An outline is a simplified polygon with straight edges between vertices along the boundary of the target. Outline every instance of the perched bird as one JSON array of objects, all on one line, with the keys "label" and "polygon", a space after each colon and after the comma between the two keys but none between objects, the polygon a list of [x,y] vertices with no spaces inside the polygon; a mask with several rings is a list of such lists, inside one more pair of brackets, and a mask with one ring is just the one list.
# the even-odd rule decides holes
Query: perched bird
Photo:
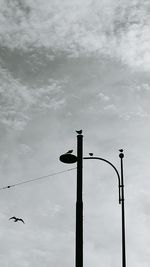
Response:
[{"label": "perched bird", "polygon": [[93,153],[89,153],[90,156],[93,156]]},{"label": "perched bird", "polygon": [[121,152],[123,152],[123,149],[118,150]]},{"label": "perched bird", "polygon": [[9,218],[9,220],[14,219],[14,222],[20,221],[24,223],[25,224],[25,222],[23,220],[23,219],[15,217],[14,215],[13,217]]},{"label": "perched bird", "polygon": [[74,151],[72,150],[67,150],[69,151],[65,153],[67,154],[70,154]]},{"label": "perched bird", "polygon": [[76,133],[81,134],[82,134],[82,130],[78,130],[78,132],[76,129]]}]

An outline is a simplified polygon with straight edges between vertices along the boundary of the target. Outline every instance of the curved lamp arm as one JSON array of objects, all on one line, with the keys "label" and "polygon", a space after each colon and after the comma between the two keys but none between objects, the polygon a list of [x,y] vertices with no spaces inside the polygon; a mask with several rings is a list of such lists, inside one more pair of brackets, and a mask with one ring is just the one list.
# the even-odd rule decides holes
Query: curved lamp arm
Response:
[{"label": "curved lamp arm", "polygon": [[90,157],[83,157],[83,159],[97,159],[105,162],[109,164],[115,171],[117,175],[118,179],[119,194],[119,204],[121,204],[121,198],[120,191],[121,185],[121,181],[119,173],[116,167],[109,161],[103,158],[97,157],[92,157],[94,156]]}]

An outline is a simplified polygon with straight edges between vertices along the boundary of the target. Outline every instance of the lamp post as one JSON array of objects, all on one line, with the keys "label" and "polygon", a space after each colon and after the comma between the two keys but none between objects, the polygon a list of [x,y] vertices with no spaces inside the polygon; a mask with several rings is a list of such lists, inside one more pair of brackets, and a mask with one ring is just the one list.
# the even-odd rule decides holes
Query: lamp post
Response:
[{"label": "lamp post", "polygon": [[60,156],[60,160],[64,163],[68,163],[69,164],[77,162],[77,191],[76,212],[76,255],[75,259],[76,263],[75,267],[83,267],[83,210],[82,189],[82,173],[83,159],[95,159],[103,161],[110,165],[113,168],[117,175],[118,180],[119,198],[119,204],[121,204],[121,208],[122,230],[122,267],[126,267],[126,252],[125,247],[126,249],[125,238],[125,218],[124,197],[124,186],[123,165],[123,160],[124,156],[123,151],[122,149],[118,150],[122,153],[119,154],[121,166],[121,177],[116,167],[109,161],[103,158],[98,157],[94,157],[93,154],[89,157],[83,157],[83,139],[82,130],[80,131],[75,131],[78,133],[77,138],[77,156],[73,155],[72,151],[68,151],[68,152]]},{"label": "lamp post", "polygon": [[118,179],[119,198],[119,204],[121,204],[121,212],[122,230],[122,267],[126,267],[126,251],[125,234],[125,216],[124,199],[124,185],[123,168],[123,160],[124,156],[123,151],[122,149],[118,150],[122,153],[119,154],[119,156],[121,160],[121,176],[120,176],[118,171],[116,167],[109,161],[103,158],[97,157],[85,157],[82,159],[95,159],[103,161],[109,164],[115,171],[117,175]]},{"label": "lamp post", "polygon": [[123,159],[124,157],[123,150],[120,150],[121,153],[119,155],[121,162],[121,187],[120,185],[121,191],[121,200],[122,216],[122,266],[125,267],[126,267],[126,248],[125,243],[126,245],[125,240],[125,215],[124,200],[124,182],[123,167]]},{"label": "lamp post", "polygon": [[82,190],[82,177],[83,149],[83,139],[82,130],[81,132],[79,131],[80,132],[77,136],[77,158],[76,156],[72,154],[72,151],[68,151],[68,152],[60,156],[60,160],[61,162],[71,164],[77,162],[77,188],[76,207],[76,240],[75,259],[75,266],[78,267],[83,267],[83,209]]}]

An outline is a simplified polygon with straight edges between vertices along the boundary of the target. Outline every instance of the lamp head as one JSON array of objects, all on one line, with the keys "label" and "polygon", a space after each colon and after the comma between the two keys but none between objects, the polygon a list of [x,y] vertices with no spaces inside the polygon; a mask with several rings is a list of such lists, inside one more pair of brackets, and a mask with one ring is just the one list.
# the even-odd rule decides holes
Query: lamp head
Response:
[{"label": "lamp head", "polygon": [[121,152],[119,155],[120,158],[124,158],[124,156],[123,149],[120,149],[119,152]]},{"label": "lamp head", "polygon": [[59,159],[60,159],[61,162],[68,164],[72,164],[76,162],[77,162],[77,156],[74,155],[70,153],[64,153],[66,154],[62,154]]}]

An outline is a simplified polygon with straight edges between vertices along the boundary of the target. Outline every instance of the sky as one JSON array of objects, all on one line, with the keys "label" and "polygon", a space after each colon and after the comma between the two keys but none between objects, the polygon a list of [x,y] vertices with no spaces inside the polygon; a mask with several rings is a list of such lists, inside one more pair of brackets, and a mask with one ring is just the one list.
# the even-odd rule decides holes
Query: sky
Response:
[{"label": "sky", "polygon": [[[150,79],[149,75],[150,67],[150,5],[149,1],[130,0],[66,0],[62,1],[58,0],[0,0],[0,145],[0,188],[22,182],[42,176],[75,168],[77,164],[65,165],[59,161],[59,156],[71,149],[76,155],[76,130],[83,129],[84,143],[84,156],[88,156],[89,152],[93,152],[95,156],[102,157],[112,162],[120,172],[119,149],[124,149],[125,209],[126,221],[126,236],[127,266],[138,267],[148,267],[150,260],[150,235],[149,226],[150,222],[149,165],[150,152],[149,147],[150,125]],[[0,265],[4,267],[46,267],[50,266],[61,267],[75,266],[75,212],[76,190],[76,168],[75,169],[40,180],[0,190]],[[121,267],[121,207],[118,202],[118,186],[116,174],[113,169],[104,162],[90,161],[85,160],[83,168],[84,230],[84,265],[97,267],[101,266],[114,267]],[[13,216],[23,218],[26,224],[16,223],[8,219]]]}]

